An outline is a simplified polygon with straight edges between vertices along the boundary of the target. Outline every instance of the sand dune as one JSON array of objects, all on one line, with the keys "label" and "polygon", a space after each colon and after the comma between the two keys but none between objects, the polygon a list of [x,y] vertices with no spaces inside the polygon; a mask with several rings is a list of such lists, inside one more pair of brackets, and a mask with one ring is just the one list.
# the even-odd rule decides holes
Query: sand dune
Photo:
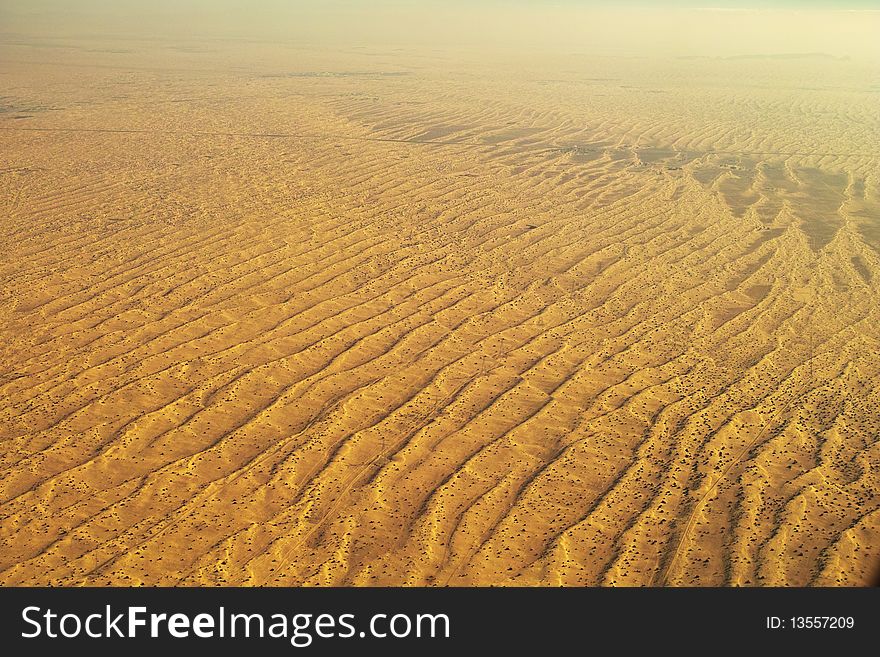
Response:
[{"label": "sand dune", "polygon": [[64,59],[42,48],[4,45],[0,59],[5,91],[0,101],[2,231],[0,340],[0,584],[237,585],[854,585],[866,582],[880,557],[880,124],[874,71],[842,59],[640,60],[610,58],[471,63],[433,53],[291,53],[244,45],[234,67],[217,54],[168,51],[162,58],[71,48]]}]

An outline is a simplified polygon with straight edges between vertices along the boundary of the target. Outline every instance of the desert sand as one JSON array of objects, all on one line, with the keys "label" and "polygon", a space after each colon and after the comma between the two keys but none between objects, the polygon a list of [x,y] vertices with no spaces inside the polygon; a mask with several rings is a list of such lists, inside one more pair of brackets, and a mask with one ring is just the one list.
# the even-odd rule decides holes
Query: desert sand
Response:
[{"label": "desert sand", "polygon": [[674,58],[474,56],[428,50],[324,50],[246,43],[178,48],[69,41],[61,44],[4,42],[0,48],[0,348],[0,582],[4,585],[860,585],[869,580],[880,556],[880,128],[878,68],[835,57]]}]

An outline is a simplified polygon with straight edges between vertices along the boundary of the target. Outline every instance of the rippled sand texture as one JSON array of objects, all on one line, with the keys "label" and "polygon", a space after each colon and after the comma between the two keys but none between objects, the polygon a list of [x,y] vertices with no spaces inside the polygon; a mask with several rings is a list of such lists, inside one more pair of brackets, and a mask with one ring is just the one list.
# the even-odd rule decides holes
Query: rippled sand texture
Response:
[{"label": "rippled sand texture", "polygon": [[340,54],[239,46],[240,52],[161,49],[153,55],[7,45],[0,56],[0,198],[2,202],[0,584],[856,585],[868,580],[880,554],[880,127],[878,70],[828,58],[648,60],[572,57],[499,60],[372,50]]}]

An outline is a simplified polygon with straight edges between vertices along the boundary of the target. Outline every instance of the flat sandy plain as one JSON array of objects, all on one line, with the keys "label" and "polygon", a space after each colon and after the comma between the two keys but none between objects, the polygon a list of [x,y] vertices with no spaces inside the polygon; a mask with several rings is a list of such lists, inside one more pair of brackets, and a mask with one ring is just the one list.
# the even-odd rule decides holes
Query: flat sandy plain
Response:
[{"label": "flat sandy plain", "polygon": [[76,585],[858,585],[870,580],[880,549],[880,69],[825,56],[665,60],[362,49],[335,53],[276,45],[8,41],[0,46],[0,400],[0,583]]}]

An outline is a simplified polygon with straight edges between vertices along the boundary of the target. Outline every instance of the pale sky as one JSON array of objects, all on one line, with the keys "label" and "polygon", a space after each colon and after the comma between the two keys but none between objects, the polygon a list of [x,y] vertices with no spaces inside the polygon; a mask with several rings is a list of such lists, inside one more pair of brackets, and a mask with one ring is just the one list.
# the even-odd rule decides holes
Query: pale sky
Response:
[{"label": "pale sky", "polygon": [[0,33],[36,37],[105,37],[179,39],[194,38],[234,38],[280,40],[311,45],[345,46],[378,45],[544,49],[620,55],[697,55],[718,56],[820,52],[838,56],[880,58],[880,0],[788,0],[733,2],[729,0],[665,0],[661,2],[578,0],[531,1],[521,0],[194,0],[0,0]]}]

